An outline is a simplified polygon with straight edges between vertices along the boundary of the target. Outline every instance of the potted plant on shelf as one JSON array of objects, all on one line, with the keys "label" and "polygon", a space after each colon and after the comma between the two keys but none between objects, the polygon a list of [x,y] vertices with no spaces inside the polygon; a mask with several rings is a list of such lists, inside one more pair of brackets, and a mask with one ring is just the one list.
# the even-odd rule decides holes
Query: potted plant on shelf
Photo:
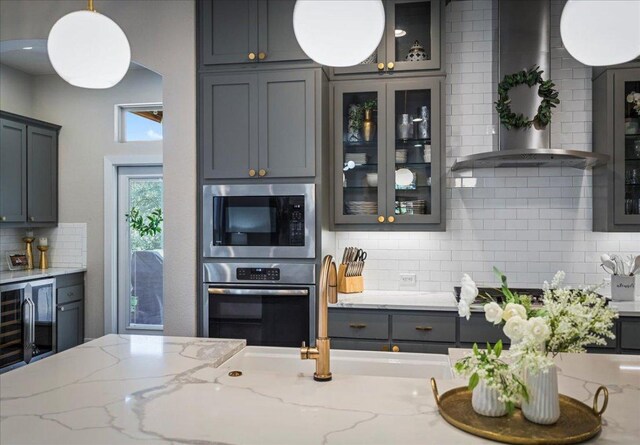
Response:
[{"label": "potted plant on shelf", "polygon": [[[509,289],[506,276],[494,268],[501,281],[501,290],[505,300],[499,303],[485,295],[483,308],[486,320],[496,325],[503,325],[503,331],[512,343],[509,353],[509,367],[514,374],[524,376],[525,394],[521,401],[523,416],[532,422],[542,424],[554,424],[560,416],[560,410],[556,368],[552,358],[561,353],[583,353],[587,345],[605,345],[607,338],[615,338],[612,329],[617,314],[607,306],[606,300],[594,292],[598,287],[588,287],[584,289],[572,289],[562,286],[565,275],[562,271],[557,272],[551,284],[544,282],[543,287],[543,305],[537,308],[531,306],[532,298],[526,295],[519,295]],[[461,285],[466,292],[461,291],[459,310],[460,316],[470,317],[470,307],[476,297],[472,291],[476,284],[465,274]]]}]

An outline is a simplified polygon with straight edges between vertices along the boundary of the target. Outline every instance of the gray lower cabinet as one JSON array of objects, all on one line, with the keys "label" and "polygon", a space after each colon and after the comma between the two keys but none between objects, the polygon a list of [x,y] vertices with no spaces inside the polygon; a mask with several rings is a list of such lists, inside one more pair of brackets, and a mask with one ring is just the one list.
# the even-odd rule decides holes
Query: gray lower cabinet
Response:
[{"label": "gray lower cabinet", "polygon": [[57,309],[57,352],[61,352],[76,346],[82,344],[83,340],[84,324],[84,302],[82,300],[63,304],[58,304]]},{"label": "gray lower cabinet", "polygon": [[293,11],[296,0],[199,0],[198,5],[198,37],[200,42],[202,66],[247,63],[252,64],[270,62],[304,60],[309,59],[297,43],[293,29]]},{"label": "gray lower cabinet", "polygon": [[59,126],[6,112],[0,110],[0,226],[10,227],[25,226],[50,226],[57,224],[58,212],[58,142]]},{"label": "gray lower cabinet", "polygon": [[27,129],[25,124],[20,123],[5,119],[0,119],[0,222],[9,223],[17,223],[26,221],[27,213]]},{"label": "gray lower cabinet", "polygon": [[316,78],[320,69],[303,69],[252,73],[202,74],[200,82],[201,109],[200,116],[202,174],[204,179],[249,179],[303,177],[313,177],[315,172],[316,110]]},{"label": "gray lower cabinet", "polygon": [[[448,354],[448,348],[471,348],[475,342],[481,348],[486,347],[486,343],[494,344],[501,339],[505,345],[510,345],[510,340],[502,333],[502,326],[495,326],[486,321],[482,313],[476,313],[468,320],[459,317],[457,312],[438,311],[357,309],[351,308],[329,308],[329,332],[332,348],[341,349]],[[586,348],[591,353],[607,353],[640,354],[640,317],[621,317],[614,326],[616,339],[608,341],[606,345]]]},{"label": "gray lower cabinet", "polygon": [[56,333],[57,353],[76,346],[82,344],[84,340],[84,273],[65,275],[56,278],[56,300],[57,304],[56,319]]}]

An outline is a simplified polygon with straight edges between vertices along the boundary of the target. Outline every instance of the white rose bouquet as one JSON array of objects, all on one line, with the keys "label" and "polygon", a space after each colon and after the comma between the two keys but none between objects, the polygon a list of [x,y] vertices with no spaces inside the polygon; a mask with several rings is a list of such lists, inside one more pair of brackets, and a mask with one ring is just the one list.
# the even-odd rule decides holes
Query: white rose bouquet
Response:
[{"label": "white rose bouquet", "polygon": [[[615,338],[612,329],[617,313],[608,307],[605,299],[594,291],[598,288],[572,289],[562,286],[565,275],[562,271],[557,272],[550,284],[545,281],[543,285],[543,305],[537,308],[532,307],[532,297],[525,295],[519,295],[509,289],[506,276],[494,267],[495,274],[500,278],[503,301],[499,303],[486,296],[481,296],[485,300],[483,307],[486,320],[495,325],[503,325],[503,332],[511,341],[509,372],[519,376],[525,369],[533,371],[544,371],[554,364],[551,358],[561,352],[573,353],[585,352],[586,345],[604,345],[608,339]],[[462,281],[462,287],[466,292],[462,292],[458,308],[460,316],[470,318],[470,307],[477,295],[477,288],[471,277],[465,274]],[[506,401],[514,394],[527,394],[502,386],[502,394]],[[460,366],[460,370],[470,369],[468,363]],[[481,379],[484,374],[480,372],[475,372]]]}]

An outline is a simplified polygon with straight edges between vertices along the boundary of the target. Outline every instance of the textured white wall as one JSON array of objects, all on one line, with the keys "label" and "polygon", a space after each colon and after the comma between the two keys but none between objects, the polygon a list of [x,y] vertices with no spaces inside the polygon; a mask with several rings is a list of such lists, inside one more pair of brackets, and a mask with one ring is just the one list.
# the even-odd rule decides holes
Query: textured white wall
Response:
[{"label": "textured white wall", "polygon": [[32,76],[20,71],[6,65],[0,64],[0,110],[6,111],[23,115],[31,115],[33,105],[32,88]]},{"label": "textured white wall", "polygon": [[[163,156],[164,163],[165,269],[172,272],[165,275],[165,335],[194,335],[196,331],[196,233],[196,205],[195,82],[195,1],[167,0],[153,2],[133,0],[102,0],[95,5],[100,12],[110,17],[122,27],[130,42],[134,61],[163,76],[164,129]],[[86,8],[86,0],[44,0],[40,1],[2,0],[0,4],[0,40],[31,39],[45,39],[56,20],[67,13]],[[102,335],[102,307],[87,308],[87,313],[95,313],[95,318],[89,319],[87,335]],[[89,240],[96,235],[89,232]],[[98,200],[102,196],[92,196]],[[98,295],[102,298],[102,288]]]},{"label": "textured white wall", "polygon": [[[472,174],[450,175],[447,193],[447,233],[414,233],[342,232],[337,234],[338,253],[347,245],[357,245],[368,250],[369,258],[365,274],[367,289],[393,289],[450,290],[464,272],[471,273],[479,283],[496,283],[491,271],[494,264],[507,273],[513,285],[539,286],[543,280],[549,280],[557,269],[566,270],[568,284],[598,283],[606,276],[598,266],[600,252],[640,253],[640,234],[619,233],[613,234],[592,232],[591,174],[579,170],[555,168],[507,168],[477,170]],[[492,104],[495,99],[496,67],[492,50],[497,34],[497,13],[491,0],[453,1],[446,7],[446,101],[447,167],[451,166],[457,156],[493,150],[497,141],[491,132],[497,128],[497,118]],[[560,92],[561,104],[554,114],[551,129],[551,146],[591,150],[591,70],[570,57],[563,47],[559,34],[559,21],[563,1],[553,0],[551,10],[551,76]],[[404,272],[416,273],[417,287],[402,287],[399,275]]]}]

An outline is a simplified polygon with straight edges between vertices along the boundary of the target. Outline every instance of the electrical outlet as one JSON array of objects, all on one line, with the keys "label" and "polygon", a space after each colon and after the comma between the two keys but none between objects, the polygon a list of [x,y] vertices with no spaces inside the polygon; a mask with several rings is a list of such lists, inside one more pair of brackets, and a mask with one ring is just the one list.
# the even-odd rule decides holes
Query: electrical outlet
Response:
[{"label": "electrical outlet", "polygon": [[415,287],[416,285],[416,274],[414,273],[401,273],[400,276],[400,285],[404,287]]}]

